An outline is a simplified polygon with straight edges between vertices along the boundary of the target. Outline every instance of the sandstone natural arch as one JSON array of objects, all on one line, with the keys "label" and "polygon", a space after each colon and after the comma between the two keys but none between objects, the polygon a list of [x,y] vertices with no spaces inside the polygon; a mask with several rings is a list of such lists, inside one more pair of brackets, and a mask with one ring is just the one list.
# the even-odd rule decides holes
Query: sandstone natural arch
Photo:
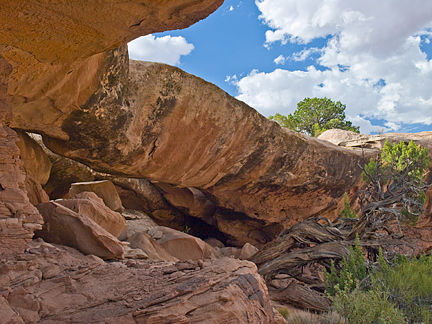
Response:
[{"label": "sandstone natural arch", "polygon": [[[16,144],[18,133],[30,132],[42,134],[45,144],[57,154],[84,163],[95,171],[85,168],[80,176],[113,180],[122,190],[153,191],[153,205],[148,210],[159,212],[159,218],[174,222],[187,214],[200,219],[223,235],[228,243],[238,245],[247,242],[260,246],[276,237],[281,230],[309,216],[321,214],[336,218],[341,195],[348,190],[354,196],[359,178],[362,153],[285,130],[211,84],[171,66],[145,62],[129,62],[126,43],[139,36],[165,30],[184,28],[209,15],[222,4],[223,0],[130,0],[126,1],[96,0],[56,1],[28,0],[20,1],[0,0],[0,314],[0,318],[16,322],[91,321],[123,322],[128,323],[208,321],[234,320],[239,323],[272,323],[273,319],[267,288],[253,263],[231,259],[177,263],[168,266],[133,260],[106,262],[92,255],[85,256],[69,247],[57,246],[39,240],[32,240],[33,231],[41,228],[42,218],[29,199],[28,186],[30,172],[24,172],[22,153]],[[284,264],[273,264],[270,270],[284,269]],[[285,262],[293,256],[282,255],[277,261]],[[285,253],[276,240],[277,252]]]},{"label": "sandstone natural arch", "polygon": [[95,170],[123,177],[143,178],[184,191],[188,196],[194,191],[216,206],[213,213],[198,216],[224,234],[233,244],[250,243],[261,245],[273,239],[284,228],[304,218],[321,213],[337,215],[336,208],[342,194],[359,183],[361,152],[340,147],[284,129],[210,83],[168,65],[142,62],[129,62],[125,43],[133,38],[152,32],[185,27],[208,15],[221,4],[220,0],[190,1],[100,2],[49,3],[26,1],[18,3],[2,0],[0,47],[2,70],[4,123],[9,127],[42,134],[46,145],[56,153],[84,163]]}]

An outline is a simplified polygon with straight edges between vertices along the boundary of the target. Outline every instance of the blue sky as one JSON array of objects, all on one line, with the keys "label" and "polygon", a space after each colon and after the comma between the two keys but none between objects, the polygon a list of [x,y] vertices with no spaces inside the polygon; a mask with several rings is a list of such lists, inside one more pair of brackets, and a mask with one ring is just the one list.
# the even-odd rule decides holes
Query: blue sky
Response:
[{"label": "blue sky", "polygon": [[178,66],[182,69],[215,84],[233,96],[245,102],[266,116],[279,112],[285,115],[294,112],[297,103],[306,97],[327,97],[346,104],[347,118],[360,127],[362,133],[375,133],[378,128],[390,132],[418,132],[432,129],[432,0],[365,0],[358,2],[341,0],[227,0],[218,10],[207,18],[186,29],[155,34],[142,37],[129,44],[130,58],[162,62]]}]

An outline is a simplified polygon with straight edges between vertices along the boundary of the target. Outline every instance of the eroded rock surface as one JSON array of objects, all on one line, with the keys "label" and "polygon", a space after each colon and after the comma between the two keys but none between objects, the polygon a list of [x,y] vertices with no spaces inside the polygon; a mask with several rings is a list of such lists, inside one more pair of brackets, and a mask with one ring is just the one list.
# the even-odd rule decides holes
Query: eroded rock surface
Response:
[{"label": "eroded rock surface", "polygon": [[34,242],[28,253],[18,256],[13,260],[1,262],[0,293],[0,310],[5,310],[9,318],[16,319],[18,324],[23,319],[28,323],[132,323],[207,323],[211,324],[228,323],[273,323],[273,315],[268,296],[267,289],[254,264],[249,262],[226,258],[218,260],[169,263],[134,260],[106,263],[93,256],[85,256],[72,249],[40,242]]},{"label": "eroded rock surface", "polygon": [[149,235],[153,238],[168,252],[173,256],[182,261],[215,258],[219,254],[210,245],[198,238],[190,235],[186,233],[177,231],[173,229],[161,226],[152,228],[149,232]]}]

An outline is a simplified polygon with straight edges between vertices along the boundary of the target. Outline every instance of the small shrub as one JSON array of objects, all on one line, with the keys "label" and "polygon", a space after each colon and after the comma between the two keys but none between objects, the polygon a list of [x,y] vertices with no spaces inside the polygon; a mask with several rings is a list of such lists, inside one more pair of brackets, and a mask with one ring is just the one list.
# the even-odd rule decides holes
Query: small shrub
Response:
[{"label": "small shrub", "polygon": [[279,307],[281,308],[277,308],[277,310],[281,316],[285,318],[286,320],[289,314],[290,314],[289,310],[285,307]]},{"label": "small shrub", "polygon": [[[425,182],[428,167],[430,162],[427,149],[417,145],[411,140],[408,145],[403,142],[392,145],[387,139],[386,141],[381,156],[377,161],[372,160],[363,168],[362,178],[367,183],[367,187],[359,193],[360,202],[362,206],[362,214],[368,214],[369,219],[383,218],[387,220],[391,220],[395,217],[399,220],[407,221],[408,223],[415,224],[423,213],[423,208],[426,201],[426,191],[429,186]],[[377,223],[386,223],[382,220]]]},{"label": "small shrub", "polygon": [[406,319],[401,311],[394,306],[380,290],[375,289],[368,291],[361,291],[357,288],[351,293],[348,288],[342,290],[336,285],[336,293],[334,297],[332,297],[333,304],[332,305],[333,310],[346,319],[349,324],[368,324],[372,323],[383,324],[399,324],[406,323]]},{"label": "small shrub", "polygon": [[343,218],[358,219],[358,214],[353,211],[352,210],[349,202],[347,193],[344,193],[344,207],[340,212],[340,217]]},{"label": "small shrub", "polygon": [[326,293],[331,296],[335,296],[336,292],[336,285],[341,290],[346,290],[351,291],[355,289],[359,283],[365,278],[367,273],[365,265],[366,261],[361,248],[359,244],[359,238],[357,234],[355,241],[355,247],[350,246],[350,257],[349,262],[343,257],[341,270],[338,272],[334,263],[332,259],[330,273],[328,273],[325,269],[324,274],[324,279],[326,287]]},{"label": "small shrub", "polygon": [[414,258],[410,261],[400,258],[398,263],[383,274],[377,273],[375,280],[377,283],[382,282],[389,294],[389,300],[395,304],[411,321],[428,324],[432,323],[432,257],[422,256],[419,258]]},{"label": "small shrub", "polygon": [[302,311],[300,310],[298,311],[293,311],[286,319],[289,324],[320,324],[321,322],[319,316],[306,311]]}]

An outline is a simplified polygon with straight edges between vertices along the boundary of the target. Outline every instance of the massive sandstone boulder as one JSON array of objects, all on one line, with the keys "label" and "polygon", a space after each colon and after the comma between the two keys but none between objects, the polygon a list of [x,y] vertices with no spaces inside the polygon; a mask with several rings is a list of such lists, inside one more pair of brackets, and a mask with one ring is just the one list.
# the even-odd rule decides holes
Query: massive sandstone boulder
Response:
[{"label": "massive sandstone boulder", "polygon": [[104,259],[124,259],[124,250],[120,241],[115,237],[91,219],[55,202],[47,202],[36,206],[44,219],[44,224],[41,230],[37,231],[36,235],[48,242],[74,247],[85,254],[90,254],[95,255]]},{"label": "massive sandstone boulder", "polygon": [[72,184],[69,193],[69,197],[73,198],[77,195],[84,192],[92,192],[102,199],[105,205],[114,211],[118,211],[120,212],[124,210],[121,200],[118,194],[114,185],[111,181],[105,180],[103,181],[81,182]]},{"label": "massive sandstone boulder", "polygon": [[198,238],[190,235],[186,233],[177,231],[173,229],[161,226],[153,228],[149,231],[149,235],[156,240],[156,242],[160,245],[169,253],[176,258],[182,261],[215,258],[219,255],[212,246]]},{"label": "massive sandstone boulder", "polygon": [[93,192],[81,192],[83,193],[76,194],[73,199],[61,199],[56,201],[57,203],[91,219],[114,236],[118,237],[122,232],[126,230],[126,224],[125,220],[121,214],[112,210],[105,205],[103,200]]},{"label": "massive sandstone boulder", "polygon": [[[82,109],[76,110],[64,119],[61,130],[69,135],[67,141],[55,136],[56,131],[44,135],[44,143],[55,152],[84,163],[99,171],[170,184],[170,189],[162,184],[161,189],[169,195],[170,200],[181,206],[182,201],[176,198],[180,193],[172,188],[195,188],[205,197],[201,201],[218,207],[202,208],[201,218],[228,236],[232,244],[262,244],[274,238],[282,229],[301,219],[334,207],[340,196],[358,181],[360,171],[357,166],[361,154],[283,129],[277,123],[270,121],[243,103],[231,97],[213,85],[171,66],[155,63],[133,62],[128,66],[125,48],[112,51],[111,69],[106,70],[100,81],[104,85]],[[182,206],[195,212],[199,203]]]}]

